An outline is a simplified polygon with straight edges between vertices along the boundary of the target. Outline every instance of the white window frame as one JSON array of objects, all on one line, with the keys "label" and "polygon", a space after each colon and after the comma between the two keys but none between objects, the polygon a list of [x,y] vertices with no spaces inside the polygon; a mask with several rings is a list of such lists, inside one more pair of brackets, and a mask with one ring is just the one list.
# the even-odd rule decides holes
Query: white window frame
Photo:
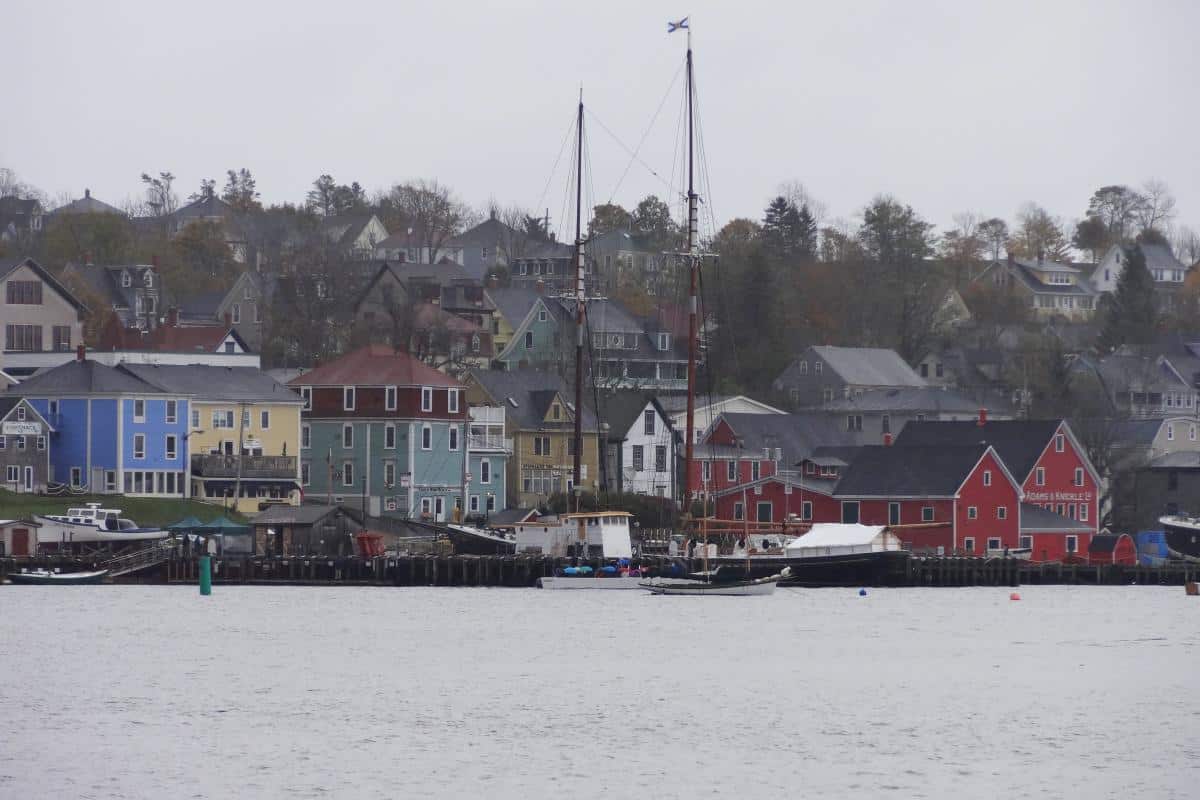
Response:
[{"label": "white window frame", "polygon": [[384,449],[396,449],[397,445],[396,425],[389,423],[385,424],[384,433]]},{"label": "white window frame", "polygon": [[421,411],[427,413],[433,411],[433,387],[423,386],[421,388]]},{"label": "white window frame", "polygon": [[303,461],[301,464],[301,486],[309,486],[311,483],[311,464],[307,461]]},{"label": "white window frame", "polygon": [[930,522],[935,521],[935,510],[933,506],[923,506],[921,509],[921,518],[922,522]]},{"label": "white window frame", "polygon": [[963,548],[964,552],[973,553],[975,552],[975,537],[964,537],[963,542]]},{"label": "white window frame", "polygon": [[260,429],[265,431],[270,429],[270,411],[265,409],[260,409]]},{"label": "white window frame", "polygon": [[451,388],[447,390],[447,403],[448,413],[454,414],[459,412],[459,390]]},{"label": "white window frame", "polygon": [[354,476],[353,472],[354,466],[354,462],[350,461],[344,461],[342,471],[342,485],[346,487],[350,487],[354,486]]},{"label": "white window frame", "polygon": [[164,441],[165,447],[164,446],[165,459],[170,460],[178,459],[178,437],[174,434],[167,434]]},{"label": "white window frame", "polygon": [[300,393],[303,403],[302,410],[311,410],[312,406],[312,386],[302,386],[300,389]]},{"label": "white window frame", "polygon": [[[997,550],[1002,549],[1002,537],[988,537],[987,542],[987,550]],[[993,548],[993,542],[995,545]]]},{"label": "white window frame", "polygon": [[1059,433],[1055,435],[1055,452],[1060,453],[1065,452],[1065,434]]},{"label": "white window frame", "polygon": [[[354,445],[354,425],[350,423],[344,423],[342,427],[342,449],[353,449]],[[350,436],[347,438],[347,433]]]},{"label": "white window frame", "polygon": [[1001,520],[1007,520],[1007,506],[996,506],[996,519]]},{"label": "white window frame", "polygon": [[490,459],[485,458],[480,460],[480,485],[490,485],[492,473]]},{"label": "white window frame", "polygon": [[166,409],[165,422],[169,424],[177,424],[178,400],[166,400]]},{"label": "white window frame", "polygon": [[459,448],[459,428],[455,425],[448,426],[448,450],[451,452],[457,452]]},{"label": "white window frame", "polygon": [[356,402],[356,387],[352,386],[343,386],[343,410],[355,410]]},{"label": "white window frame", "polygon": [[145,421],[146,401],[143,399],[133,399],[133,422],[138,423],[144,423]]},{"label": "white window frame", "polygon": [[727,463],[727,481],[735,483],[740,480],[740,465],[738,459],[730,459]]},{"label": "white window frame", "polygon": [[524,349],[529,350],[533,349],[534,344],[533,341],[533,333],[530,331],[526,331],[524,338]]},{"label": "white window frame", "polygon": [[1074,471],[1074,486],[1081,487],[1084,485],[1084,471],[1083,467],[1076,467]]},{"label": "white window frame", "polygon": [[37,451],[45,451],[47,439],[45,435],[40,435],[36,437],[35,447]]},{"label": "white window frame", "polygon": [[146,454],[146,442],[144,433],[136,433],[133,437],[133,460],[145,460]]},{"label": "white window frame", "polygon": [[396,463],[392,460],[386,460],[384,463],[384,480],[385,486],[392,487],[396,485],[395,473]]},{"label": "white window frame", "polygon": [[1065,538],[1065,551],[1070,554],[1078,553],[1078,535],[1067,535]]},{"label": "white window frame", "polygon": [[712,462],[707,460],[701,462],[702,466],[702,481],[706,484],[710,483],[712,479]]},{"label": "white window frame", "polygon": [[970,520],[974,520],[978,518],[978,510],[977,506],[968,506],[967,511],[967,518]]},{"label": "white window frame", "polygon": [[301,425],[301,449],[311,449],[311,425],[306,423]]},{"label": "white window frame", "polygon": [[432,450],[432,426],[428,424],[422,425],[422,436],[421,449],[424,451],[428,451]]},{"label": "white window frame", "polygon": [[801,520],[812,520],[813,516],[813,502],[810,500],[803,500],[801,506]]},{"label": "white window frame", "polygon": [[397,410],[398,404],[398,391],[397,387],[393,385],[385,386],[385,410],[389,411],[393,411]]},{"label": "white window frame", "polygon": [[1078,504],[1078,520],[1082,522],[1088,522],[1088,502],[1083,502]]},{"label": "white window frame", "polygon": [[[888,525],[899,525],[902,521],[902,505],[898,502],[888,502]],[[892,521],[893,517],[893,509],[895,512],[895,522]]]},{"label": "white window frame", "polygon": [[1035,470],[1035,485],[1040,486],[1045,486],[1045,467],[1038,466]]}]

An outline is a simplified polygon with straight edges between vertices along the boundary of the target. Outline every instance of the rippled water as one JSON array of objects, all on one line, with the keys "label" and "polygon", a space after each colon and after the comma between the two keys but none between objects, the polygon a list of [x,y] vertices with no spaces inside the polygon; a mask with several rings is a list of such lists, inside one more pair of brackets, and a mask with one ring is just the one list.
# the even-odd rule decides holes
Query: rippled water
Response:
[{"label": "rippled water", "polygon": [[637,592],[539,592],[534,590],[216,587],[209,599],[182,587],[20,587],[0,586],[0,703],[0,797],[655,797],[1006,797],[1195,797],[1200,785],[1200,602],[1178,588],[1023,587],[1021,602],[1009,602],[1007,589],[879,590],[862,599],[852,590],[782,590],[770,598],[656,598]]}]

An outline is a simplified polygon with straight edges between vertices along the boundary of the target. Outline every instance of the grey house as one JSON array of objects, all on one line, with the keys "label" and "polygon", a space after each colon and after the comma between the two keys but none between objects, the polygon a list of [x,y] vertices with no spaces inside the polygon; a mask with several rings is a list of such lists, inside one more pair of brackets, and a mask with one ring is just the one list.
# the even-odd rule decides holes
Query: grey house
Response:
[{"label": "grey house", "polygon": [[1200,514],[1200,452],[1176,452],[1158,457],[1135,472],[1133,485],[1134,505],[1133,515],[1127,521],[1135,531],[1148,530],[1162,530],[1158,520],[1163,515],[1182,513]]},{"label": "grey house", "polygon": [[904,387],[925,387],[926,383],[894,350],[878,348],[862,348],[823,346],[810,346],[800,353],[775,381],[773,387],[778,392],[785,393],[794,407],[820,407],[868,390]]},{"label": "grey house", "polygon": [[49,478],[49,461],[51,438],[54,428],[26,399],[13,396],[0,396],[0,476],[3,480],[2,488],[18,493],[45,493]]},{"label": "grey house", "polygon": [[157,327],[159,318],[167,310],[163,307],[164,291],[160,275],[155,264],[106,265],[68,263],[64,269],[63,277],[75,276],[88,286],[113,309],[122,327],[151,330]]},{"label": "grey house", "polygon": [[962,421],[976,419],[984,411],[992,419],[1005,420],[1014,418],[1014,408],[999,394],[981,400],[958,390],[936,387],[905,387],[886,389],[871,389],[853,392],[850,396],[837,399],[809,413],[824,416],[828,424],[851,436],[855,445],[882,444],[886,435],[897,436],[909,422],[940,421]]}]

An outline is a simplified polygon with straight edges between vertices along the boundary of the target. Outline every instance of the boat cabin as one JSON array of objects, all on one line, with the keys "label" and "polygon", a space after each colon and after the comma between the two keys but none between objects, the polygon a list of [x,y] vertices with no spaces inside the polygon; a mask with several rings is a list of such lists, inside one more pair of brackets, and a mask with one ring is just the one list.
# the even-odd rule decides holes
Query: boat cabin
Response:
[{"label": "boat cabin", "polygon": [[[562,514],[557,518],[544,518],[536,522],[519,523],[515,525],[516,553],[538,553],[551,556],[601,557],[607,559],[632,558],[630,527],[632,516],[629,512],[609,511]],[[587,553],[577,551],[581,538],[580,532],[581,526],[586,537]]]},{"label": "boat cabin", "polygon": [[66,515],[45,515],[50,519],[61,522],[94,526],[108,531],[129,530],[137,527],[132,521],[120,519],[120,509],[101,509],[97,503],[89,503],[86,508],[68,508]]}]

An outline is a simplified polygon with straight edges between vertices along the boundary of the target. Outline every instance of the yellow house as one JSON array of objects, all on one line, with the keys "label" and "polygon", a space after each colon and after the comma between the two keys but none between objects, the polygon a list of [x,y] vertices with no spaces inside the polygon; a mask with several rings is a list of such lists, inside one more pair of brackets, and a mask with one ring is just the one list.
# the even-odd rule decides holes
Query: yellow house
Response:
[{"label": "yellow house", "polygon": [[187,451],[190,455],[191,493],[194,499],[211,502],[252,515],[269,506],[281,504],[297,505],[301,502],[299,455],[301,447],[301,413],[303,402],[299,395],[257,368],[192,365],[125,365],[130,372],[168,391],[191,395]]},{"label": "yellow house", "polygon": [[[513,456],[507,464],[507,484],[509,507],[529,508],[544,505],[551,495],[573,492],[574,432],[574,407],[566,383],[556,374],[525,369],[509,371],[478,371],[469,373],[464,380],[468,404],[502,407],[505,412],[505,432],[514,439]],[[586,406],[583,410],[583,448],[581,456],[581,486],[585,491],[596,492],[600,485],[598,434],[597,420]]]}]

